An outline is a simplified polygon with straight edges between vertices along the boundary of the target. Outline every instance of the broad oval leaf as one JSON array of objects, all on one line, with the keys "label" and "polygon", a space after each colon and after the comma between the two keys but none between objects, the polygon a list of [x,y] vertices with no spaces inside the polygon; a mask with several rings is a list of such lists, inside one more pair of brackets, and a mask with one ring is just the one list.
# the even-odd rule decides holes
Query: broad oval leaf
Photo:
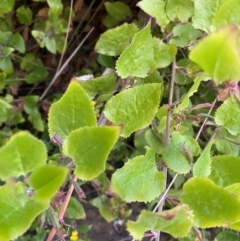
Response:
[{"label": "broad oval leaf", "polygon": [[0,187],[0,205],[1,209],[0,216],[0,240],[3,241],[15,240],[19,236],[26,232],[28,228],[29,228],[31,224],[39,214],[48,208],[50,202],[37,202],[29,197],[26,193],[26,187],[21,183],[14,184],[8,184]]},{"label": "broad oval leaf", "polygon": [[27,132],[19,132],[11,137],[9,141],[0,149],[0,179],[5,180],[11,177],[18,177],[22,175],[26,176],[26,174],[45,164],[47,159],[47,151],[46,147],[43,142],[39,140]]},{"label": "broad oval leaf", "polygon": [[239,234],[233,233],[235,232],[227,231],[223,231],[225,232],[220,232],[216,237],[216,241],[239,241]]},{"label": "broad oval leaf", "polygon": [[81,127],[88,126],[96,126],[97,124],[96,117],[93,108],[89,99],[87,95],[79,84],[75,81],[71,81],[69,85],[67,90],[61,98],[60,100],[51,105],[49,112],[49,124],[48,122],[50,138],[57,134],[64,140],[68,136],[70,132]]},{"label": "broad oval leaf", "polygon": [[227,191],[213,183],[214,182],[205,177],[195,177],[190,179],[184,184],[183,188],[183,192],[180,197],[181,201],[186,204],[193,210],[195,219],[196,225],[202,228],[207,228],[219,226],[228,226],[233,223],[234,223],[240,219],[240,200]]},{"label": "broad oval leaf", "polygon": [[100,35],[100,37],[97,42],[95,48],[95,50],[99,53],[106,55],[113,56],[117,56],[121,54],[126,47],[127,47],[131,40],[138,31],[139,33],[139,28],[134,24],[126,24],[126,23],[122,25],[112,29],[107,30],[107,31]]},{"label": "broad oval leaf", "polygon": [[193,160],[193,156],[197,156],[200,152],[200,148],[198,144],[192,137],[188,136],[181,135],[179,132],[173,132],[172,135],[171,143],[163,150],[163,159],[167,167],[175,172],[179,173],[180,174],[184,174],[188,173],[191,169],[192,162]]},{"label": "broad oval leaf", "polygon": [[176,207],[169,210],[164,211],[160,213],[154,213],[149,211],[143,210],[139,216],[137,222],[131,221],[127,221],[127,228],[131,235],[137,240],[142,240],[144,232],[151,230],[164,232],[169,234],[175,237],[185,237],[188,233],[192,226],[193,218],[192,214],[189,211],[186,205],[181,205]]},{"label": "broad oval leaf", "polygon": [[240,105],[239,101],[235,98],[233,98],[229,97],[228,99],[224,101],[224,102],[217,110],[215,114],[215,120],[216,124],[226,128],[229,132],[230,134],[235,135],[240,134],[240,124],[239,126],[240,120]]},{"label": "broad oval leaf", "polygon": [[87,127],[81,128],[70,133],[70,134],[66,139],[63,145],[63,153],[71,157],[76,165],[75,171],[75,175],[80,179],[85,180],[91,180],[97,177],[101,173],[105,170],[105,166],[107,159],[109,153],[119,136],[119,127],[109,127]]},{"label": "broad oval leaf", "polygon": [[169,22],[168,16],[167,16],[165,11],[166,7],[165,1],[161,0],[142,0],[136,5],[138,6],[145,12],[151,16],[155,18],[157,23],[160,27],[165,28],[165,27]]},{"label": "broad oval leaf", "polygon": [[150,124],[154,117],[157,111],[162,95],[162,84],[145,84],[128,89],[116,95],[110,99],[106,105],[104,112],[105,116],[111,121],[115,124],[119,124],[123,125],[123,129],[121,134],[123,137],[127,137],[133,132],[137,130],[145,127]]},{"label": "broad oval leaf", "polygon": [[65,180],[67,176],[68,172],[68,169],[64,167],[48,165],[46,165],[39,168],[32,173],[29,179],[29,184],[31,185],[35,192],[34,199],[35,200],[39,202],[49,201],[57,192]]},{"label": "broad oval leaf", "polygon": [[240,177],[239,173],[240,167],[240,157],[230,156],[214,156],[212,160],[212,171],[210,176],[209,177],[214,183],[220,186],[225,187],[236,183],[240,183]]},{"label": "broad oval leaf", "polygon": [[240,78],[240,59],[238,51],[238,38],[239,32],[237,26],[232,24],[223,28],[218,31],[211,34],[204,39],[200,41],[197,45],[191,52],[189,58],[200,66],[213,80],[217,85],[223,81],[236,80]]},{"label": "broad oval leaf", "polygon": [[160,195],[164,189],[164,183],[166,178],[165,175],[157,170],[155,158],[155,152],[149,148],[145,156],[138,156],[133,159],[128,161],[123,167],[115,172],[112,177],[112,187],[113,191],[119,195],[124,201],[129,202],[139,201],[140,202],[149,202]]},{"label": "broad oval leaf", "polygon": [[116,63],[116,70],[119,76],[123,78],[132,77],[139,77],[143,78],[146,77],[151,68],[154,57],[153,41],[152,36],[150,32],[150,24],[149,24],[134,36],[130,45],[130,46],[125,49],[122,53],[118,59]]}]

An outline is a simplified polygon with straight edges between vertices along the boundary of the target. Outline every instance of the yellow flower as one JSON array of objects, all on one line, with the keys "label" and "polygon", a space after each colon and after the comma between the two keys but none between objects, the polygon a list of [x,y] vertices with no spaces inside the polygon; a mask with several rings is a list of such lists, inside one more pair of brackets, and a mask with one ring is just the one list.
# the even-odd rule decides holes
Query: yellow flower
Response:
[{"label": "yellow flower", "polygon": [[70,239],[72,241],[77,241],[78,239],[78,232],[77,231],[73,231],[71,236]]}]

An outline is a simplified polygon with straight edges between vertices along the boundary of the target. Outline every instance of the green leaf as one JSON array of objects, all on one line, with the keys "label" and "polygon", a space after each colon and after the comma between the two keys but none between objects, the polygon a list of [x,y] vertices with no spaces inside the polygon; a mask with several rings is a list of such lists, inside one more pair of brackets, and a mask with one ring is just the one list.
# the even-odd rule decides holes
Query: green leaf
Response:
[{"label": "green leaf", "polygon": [[9,45],[13,47],[13,48],[17,50],[21,53],[25,53],[25,43],[21,35],[19,34],[21,33],[15,33],[15,35],[14,33],[10,39],[9,44]]},{"label": "green leaf", "polygon": [[162,83],[163,81],[163,79],[159,72],[160,71],[155,70],[152,74],[148,75],[146,78],[145,77],[143,81],[145,84],[152,83]]},{"label": "green leaf", "polygon": [[21,6],[17,9],[16,14],[17,17],[19,22],[24,25],[28,26],[32,23],[32,19],[33,15],[31,9],[28,7],[26,7],[22,5],[23,6]]},{"label": "green leaf", "polygon": [[48,6],[49,4],[50,9],[55,16],[57,16],[61,14],[63,10],[63,8],[62,1],[60,0],[47,0]]},{"label": "green leaf", "polygon": [[236,183],[231,185],[230,185],[224,188],[226,190],[231,193],[235,196],[239,198],[240,198],[240,183]]},{"label": "green leaf", "polygon": [[191,23],[188,23],[184,24],[178,25],[173,28],[173,36],[170,40],[169,42],[170,44],[174,44],[180,47],[186,47],[189,45],[190,41],[192,41],[196,39],[201,36],[201,32],[193,27]]},{"label": "green leaf", "polygon": [[169,22],[169,20],[167,16],[165,11],[166,5],[164,1],[162,0],[142,0],[144,1],[140,1],[137,5],[138,6],[145,12],[151,16],[155,18],[157,23],[160,27],[165,28],[166,26]]},{"label": "green leaf", "polygon": [[113,70],[109,70],[101,76],[100,77],[84,81],[79,81],[79,77],[76,77],[76,78],[81,86],[89,95],[93,95],[97,94],[101,95],[102,94],[106,94],[110,93],[114,90],[116,83],[117,78]]},{"label": "green leaf", "polygon": [[57,50],[57,48],[55,38],[51,37],[52,38],[48,37],[46,38],[44,38],[44,42],[46,47],[49,51],[50,52],[54,54],[56,54]]},{"label": "green leaf", "polygon": [[104,4],[106,8],[106,9],[110,16],[111,16],[115,19],[119,21],[121,21],[125,19],[125,18],[131,14],[131,9],[125,3],[118,1],[114,1],[116,2],[105,2]]},{"label": "green leaf", "polygon": [[64,142],[63,147],[63,153],[71,157],[76,165],[75,171],[75,175],[80,179],[85,180],[91,180],[97,177],[101,173],[105,170],[105,166],[107,159],[109,153],[113,146],[117,140],[119,135],[119,127],[109,127],[87,127],[81,128],[71,132]]},{"label": "green leaf", "polygon": [[194,2],[193,2],[190,0],[168,0],[166,7],[166,13],[168,17],[171,21],[174,21],[176,17],[177,18],[182,22],[184,22],[188,20],[193,14],[194,8]]},{"label": "green leaf", "polygon": [[145,133],[145,138],[149,146],[155,151],[159,154],[162,154],[163,148],[164,148],[163,141],[160,139],[158,134],[151,130],[147,130]]},{"label": "green leaf", "polygon": [[177,107],[177,109],[181,111],[182,110],[186,109],[189,106],[190,98],[196,91],[197,93],[200,84],[203,79],[204,75],[203,74],[199,76],[194,79],[194,83],[191,88],[190,88],[188,92],[182,100],[180,104]]},{"label": "green leaf", "polygon": [[225,26],[225,25],[233,23],[238,24],[239,27],[240,25],[240,21],[239,14],[240,8],[239,1],[237,0],[225,0],[221,6],[219,8],[214,17],[212,22],[215,27],[217,28]]},{"label": "green leaf", "polygon": [[85,219],[86,217],[86,215],[83,207],[80,201],[73,197],[71,197],[67,207],[66,213],[66,217],[72,219],[78,220],[79,219]]},{"label": "green leaf", "polygon": [[225,232],[220,232],[216,237],[216,241],[239,241],[239,235],[230,231],[223,231]]},{"label": "green leaf", "polygon": [[12,32],[8,31],[2,32],[4,31],[0,31],[0,42],[4,47],[6,44],[6,42],[7,44],[13,34]]},{"label": "green leaf", "polygon": [[0,0],[0,6],[1,6],[0,10],[0,14],[3,14],[8,13],[12,11],[14,7],[15,0]]},{"label": "green leaf", "polygon": [[0,58],[0,68],[1,70],[9,75],[13,74],[14,70],[12,62],[10,58],[11,57],[2,57],[4,58]]},{"label": "green leaf", "polygon": [[70,133],[72,131],[85,126],[96,126],[96,117],[93,108],[89,99],[87,95],[82,88],[76,81],[72,81],[69,85],[67,90],[60,100],[56,102],[50,107],[49,114],[49,122],[48,124],[49,128],[49,132],[51,139],[56,132],[64,140]]},{"label": "green leaf", "polygon": [[210,175],[211,171],[211,160],[210,151],[212,146],[214,142],[214,140],[207,145],[202,153],[195,163],[193,169],[193,176],[202,177],[208,177]]},{"label": "green leaf", "polygon": [[0,216],[0,240],[3,241],[15,240],[19,236],[20,236],[27,231],[31,224],[39,214],[48,208],[49,204],[48,202],[44,202],[38,203],[31,199],[26,193],[26,188],[23,183],[19,183],[13,184],[8,184],[0,187],[0,205],[1,209]]},{"label": "green leaf", "polygon": [[191,167],[193,156],[197,156],[200,152],[200,148],[198,144],[192,137],[188,136],[181,135],[179,132],[173,132],[171,136],[172,136],[171,142],[164,150],[162,154],[164,162],[168,168],[180,174],[184,174],[188,173],[191,169]]},{"label": "green leaf", "polygon": [[44,40],[44,39],[46,35],[45,34],[43,31],[36,30],[32,30],[31,33],[34,38],[42,49],[45,45]]},{"label": "green leaf", "polygon": [[119,195],[124,201],[128,202],[132,202],[136,201],[141,202],[149,202],[153,200],[161,194],[164,189],[164,183],[166,178],[163,172],[159,172],[156,166],[155,153],[152,149],[148,149],[145,156],[138,156],[133,159],[128,161],[123,167],[115,172],[112,177],[112,187],[113,191]]},{"label": "green leaf", "polygon": [[230,134],[235,135],[240,134],[240,124],[239,126],[240,120],[240,110],[239,105],[240,105],[237,99],[238,98],[233,98],[229,97],[228,99],[224,101],[224,102],[217,110],[215,114],[215,120],[216,124],[221,126],[225,128],[229,131]]},{"label": "green leaf", "polygon": [[44,124],[40,113],[38,110],[38,104],[39,96],[25,96],[24,98],[23,96],[23,101],[24,105],[23,106],[25,111],[28,115],[28,120],[32,123],[34,128],[39,131],[43,132],[44,130]]},{"label": "green leaf", "polygon": [[210,27],[212,20],[216,13],[219,7],[225,0],[213,0],[215,1],[209,0],[195,0],[194,3],[194,8],[193,25],[195,29],[199,29],[204,31],[206,32],[210,32]]},{"label": "green leaf", "polygon": [[149,211],[143,210],[139,216],[137,222],[129,221],[127,223],[127,229],[134,238],[138,240],[142,240],[144,232],[150,230],[159,231],[167,233],[175,237],[185,237],[188,233],[192,225],[192,219],[193,219],[192,215],[188,210],[188,208],[184,205],[182,205],[160,213],[153,213]]},{"label": "green leaf", "polygon": [[104,112],[105,116],[111,121],[115,124],[119,124],[123,125],[123,129],[121,134],[123,137],[127,137],[133,132],[137,130],[145,127],[150,124],[154,117],[157,111],[159,103],[161,99],[162,95],[162,84],[145,84],[126,90],[116,95],[109,100],[106,105]]},{"label": "green leaf", "polygon": [[34,70],[35,64],[34,66],[35,60],[36,59],[34,54],[30,52],[31,53],[26,53],[22,59],[21,58],[20,66],[22,70],[31,71],[33,68]]},{"label": "green leaf", "polygon": [[240,177],[239,173],[240,167],[240,159],[239,157],[229,156],[214,156],[212,160],[212,170],[211,174],[209,178],[215,183],[220,186],[224,187],[240,182]]},{"label": "green leaf", "polygon": [[132,39],[137,32],[139,32],[139,28],[134,24],[126,24],[126,23],[122,25],[112,29],[107,30],[107,31],[100,35],[100,37],[97,42],[95,48],[95,50],[99,53],[107,55],[114,56],[120,55],[129,44],[131,39]]},{"label": "green leaf", "polygon": [[130,45],[130,46],[125,49],[122,53],[118,59],[116,63],[116,70],[118,74],[119,75],[123,78],[126,78],[131,76],[134,77],[139,77],[143,78],[146,77],[151,68],[154,55],[153,40],[150,31],[150,24],[149,24],[134,36]]},{"label": "green leaf", "polygon": [[168,66],[172,62],[176,55],[177,51],[177,49],[175,45],[169,45],[162,42],[162,40],[160,40],[157,38],[153,38],[154,48],[154,61],[152,61],[151,70],[151,72],[159,68],[163,68]]},{"label": "green leaf", "polygon": [[228,226],[233,223],[240,219],[240,200],[235,197],[227,191],[220,187],[214,184],[212,181],[205,177],[195,177],[190,179],[184,184],[183,188],[183,192],[179,199],[186,204],[192,209],[194,213],[195,221],[196,225],[202,228],[207,228],[219,226]]},{"label": "green leaf", "polygon": [[13,108],[9,103],[1,99],[0,100],[0,122],[4,122],[7,121],[8,117],[8,111]]},{"label": "green leaf", "polygon": [[25,175],[46,163],[47,155],[47,151],[45,146],[42,141],[39,140],[27,132],[19,132],[11,137],[11,138],[0,150],[0,157],[1,155],[0,164],[0,177],[2,180],[6,180],[11,177],[18,177],[21,175]]},{"label": "green leaf", "polygon": [[238,156],[239,154],[239,147],[238,143],[240,138],[240,135],[231,135],[226,128],[222,127],[221,127],[215,139],[215,144],[218,151],[224,154],[229,155]]},{"label": "green leaf", "polygon": [[44,165],[35,170],[31,175],[29,179],[29,183],[34,190],[35,191],[34,200],[40,202],[48,201],[53,198],[62,185],[66,178],[69,170],[65,167],[56,166],[48,165]]},{"label": "green leaf", "polygon": [[110,15],[108,13],[107,16],[102,20],[102,24],[109,29],[110,28],[112,28],[119,24],[119,21]]},{"label": "green leaf", "polygon": [[191,51],[189,58],[200,66],[213,80],[217,85],[223,81],[236,80],[240,78],[240,59],[238,51],[238,36],[239,32],[237,26],[233,24],[227,26],[223,28],[218,31],[211,34],[204,39],[200,41],[196,47]]}]

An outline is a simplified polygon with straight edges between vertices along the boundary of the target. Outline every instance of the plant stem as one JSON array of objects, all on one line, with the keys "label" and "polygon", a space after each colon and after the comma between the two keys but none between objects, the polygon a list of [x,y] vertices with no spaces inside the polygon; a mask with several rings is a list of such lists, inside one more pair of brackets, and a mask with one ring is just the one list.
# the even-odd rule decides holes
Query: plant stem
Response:
[{"label": "plant stem", "polygon": [[56,80],[60,75],[62,72],[66,67],[75,55],[77,52],[81,47],[92,32],[94,29],[95,28],[91,28],[91,29],[84,38],[75,50],[70,56],[59,70],[54,76],[52,80],[44,92],[40,97],[39,100],[42,100],[48,92],[49,90],[52,86]]},{"label": "plant stem", "polygon": [[[59,213],[58,218],[59,221],[63,220],[63,218],[65,214],[69,201],[72,195],[72,191],[73,193],[74,188],[73,184],[71,184],[67,193],[66,197]],[[45,241],[52,241],[57,231],[57,230],[54,226],[48,236],[47,240]],[[77,177],[74,177],[73,181],[77,182]]]},{"label": "plant stem", "polygon": [[[174,83],[175,79],[176,69],[176,59],[174,59],[172,65],[172,73],[171,77],[170,86],[169,96],[168,105],[171,106],[173,102]],[[168,110],[167,121],[166,125],[165,138],[164,144],[166,148],[169,144],[170,138],[170,133],[171,115],[170,110]],[[162,195],[161,193],[160,199],[158,203],[158,212],[160,212],[163,210],[164,200],[168,190],[166,190]],[[164,164],[163,171],[163,172],[166,178],[165,181],[165,185],[164,183],[165,188],[163,189],[166,189],[167,181],[167,168]],[[155,239],[156,241],[160,241],[160,233],[159,231]],[[169,188],[171,187],[169,184]]]}]

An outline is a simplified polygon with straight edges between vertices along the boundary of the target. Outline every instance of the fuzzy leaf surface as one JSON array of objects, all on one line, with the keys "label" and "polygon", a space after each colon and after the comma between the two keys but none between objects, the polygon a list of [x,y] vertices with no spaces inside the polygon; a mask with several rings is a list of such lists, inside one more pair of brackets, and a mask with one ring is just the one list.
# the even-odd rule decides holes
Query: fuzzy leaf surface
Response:
[{"label": "fuzzy leaf surface", "polygon": [[240,120],[240,112],[239,103],[237,99],[235,98],[231,98],[231,97],[224,101],[224,102],[217,110],[215,114],[215,120],[216,124],[221,126],[225,128],[229,131],[230,134],[235,135],[240,134],[240,124],[239,126]]},{"label": "fuzzy leaf surface", "polygon": [[50,138],[54,137],[54,134],[58,134],[63,140],[68,136],[70,132],[81,127],[88,126],[96,126],[97,124],[96,117],[93,108],[89,99],[87,95],[80,85],[76,81],[72,81],[69,85],[67,90],[61,98],[61,99],[51,105],[49,112],[49,123],[48,123]]},{"label": "fuzzy leaf surface", "polygon": [[153,43],[152,34],[151,36],[150,28],[150,24],[148,24],[148,25],[134,36],[130,45],[130,46],[125,49],[122,53],[118,59],[116,63],[116,70],[119,76],[123,78],[132,77],[139,77],[143,78],[146,77],[151,68],[154,56]]},{"label": "fuzzy leaf surface", "polygon": [[215,139],[215,143],[217,150],[224,154],[229,155],[238,156],[239,154],[239,145],[236,145],[238,144],[233,142],[238,142],[240,138],[240,134],[236,135],[234,135],[230,134],[226,128],[222,127],[221,127]]},{"label": "fuzzy leaf surface", "polygon": [[208,177],[210,175],[211,171],[211,160],[210,151],[213,144],[213,142],[212,142],[208,144],[200,156],[195,163],[193,169],[193,176],[204,177]]},{"label": "fuzzy leaf surface", "polygon": [[149,211],[143,210],[139,216],[137,222],[131,221],[127,221],[127,228],[131,235],[137,240],[142,240],[144,233],[149,230],[159,231],[167,233],[175,237],[185,237],[189,231],[192,226],[192,221],[193,217],[188,211],[186,205],[182,205],[160,213],[154,213]]},{"label": "fuzzy leaf surface", "polygon": [[240,177],[239,173],[240,167],[240,159],[239,157],[229,156],[214,156],[212,160],[212,171],[210,176],[209,177],[214,183],[220,186],[224,187],[240,182]]},{"label": "fuzzy leaf surface", "polygon": [[237,26],[232,24],[218,30],[218,31],[211,34],[197,44],[194,49],[190,53],[189,58],[200,66],[213,80],[217,85],[224,81],[231,80],[235,80],[240,78],[240,59],[238,51],[238,38],[239,32]]},{"label": "fuzzy leaf surface", "polygon": [[159,103],[161,99],[162,95],[162,84],[145,84],[128,89],[116,95],[109,100],[106,105],[104,112],[105,116],[111,121],[115,124],[119,124],[123,125],[123,129],[121,134],[123,137],[127,137],[133,132],[137,130],[145,127],[150,124],[154,117],[157,111]]},{"label": "fuzzy leaf surface", "polygon": [[240,19],[239,15],[240,9],[239,1],[237,0],[225,0],[221,6],[219,8],[214,17],[212,22],[215,27],[218,28],[219,28],[228,24],[234,23],[240,26]]},{"label": "fuzzy leaf surface", "polygon": [[29,183],[35,191],[34,200],[41,202],[47,201],[54,197],[54,196],[60,188],[66,178],[68,173],[68,169],[64,167],[48,165],[44,165],[36,170],[32,173],[29,179]]},{"label": "fuzzy leaf surface", "polygon": [[3,241],[15,240],[19,236],[20,236],[27,231],[31,224],[39,214],[48,208],[49,204],[48,202],[42,202],[40,203],[33,200],[26,194],[26,186],[22,183],[17,183],[15,184],[8,184],[0,187],[0,205],[1,209],[0,216],[0,240]]},{"label": "fuzzy leaf surface", "polygon": [[164,28],[169,22],[168,16],[167,16],[165,11],[166,5],[164,1],[162,0],[142,0],[136,5],[139,7],[145,12],[156,19],[157,24],[161,27]]},{"label": "fuzzy leaf surface", "polygon": [[47,151],[46,147],[43,142],[39,140],[27,132],[19,132],[11,137],[9,141],[0,149],[0,180],[6,180],[11,177],[18,177],[22,175],[26,176],[26,174],[45,164],[47,159]]},{"label": "fuzzy leaf surface", "polygon": [[126,23],[122,25],[112,29],[107,30],[107,31],[100,35],[100,37],[97,42],[95,48],[95,50],[99,53],[106,55],[113,56],[117,56],[121,54],[124,50],[130,43],[131,40],[138,31],[139,33],[139,28],[134,24],[128,24]]},{"label": "fuzzy leaf surface", "polygon": [[71,157],[76,165],[75,171],[75,175],[80,179],[85,180],[91,180],[97,177],[101,173],[105,170],[105,166],[107,159],[109,153],[112,148],[117,140],[119,136],[119,127],[106,127],[86,127],[78,129],[70,133],[70,135],[66,139],[63,145],[63,153],[66,155]]},{"label": "fuzzy leaf surface", "polygon": [[164,162],[165,162],[166,166],[175,172],[180,174],[184,174],[188,173],[191,169],[192,160],[193,156],[197,156],[200,152],[200,148],[198,144],[194,139],[189,136],[186,136],[182,135],[178,132],[173,132],[172,135],[171,143],[163,150],[163,154],[162,154]]},{"label": "fuzzy leaf surface", "polygon": [[194,218],[197,225],[202,228],[207,228],[219,226],[228,226],[233,223],[240,219],[240,200],[227,191],[223,188],[218,186],[211,180],[205,177],[195,177],[190,179],[184,184],[183,188],[183,192],[180,197],[181,201],[186,204],[193,210],[194,214]]},{"label": "fuzzy leaf surface", "polygon": [[171,45],[163,43],[162,41],[156,38],[153,38],[154,48],[154,61],[152,61],[151,72],[159,68],[163,68],[166,67],[171,64],[171,63],[175,57],[177,52],[177,49],[175,45]]},{"label": "fuzzy leaf surface", "polygon": [[112,185],[113,191],[119,195],[124,201],[129,202],[139,201],[140,202],[149,202],[160,195],[164,188],[165,175],[157,170],[155,158],[155,153],[152,149],[148,149],[145,156],[138,156],[133,159],[128,161],[123,167],[115,172],[112,177]]},{"label": "fuzzy leaf surface", "polygon": [[216,13],[219,7],[225,0],[213,0],[215,1],[209,0],[195,0],[194,3],[194,13],[193,20],[192,18],[194,28],[202,30],[206,32],[210,32],[210,28],[212,20]]},{"label": "fuzzy leaf surface", "polygon": [[166,13],[168,17],[171,21],[174,21],[176,17],[177,18],[182,22],[186,22],[193,14],[194,10],[194,2],[193,2],[190,0],[168,0],[167,2],[166,9]]}]

